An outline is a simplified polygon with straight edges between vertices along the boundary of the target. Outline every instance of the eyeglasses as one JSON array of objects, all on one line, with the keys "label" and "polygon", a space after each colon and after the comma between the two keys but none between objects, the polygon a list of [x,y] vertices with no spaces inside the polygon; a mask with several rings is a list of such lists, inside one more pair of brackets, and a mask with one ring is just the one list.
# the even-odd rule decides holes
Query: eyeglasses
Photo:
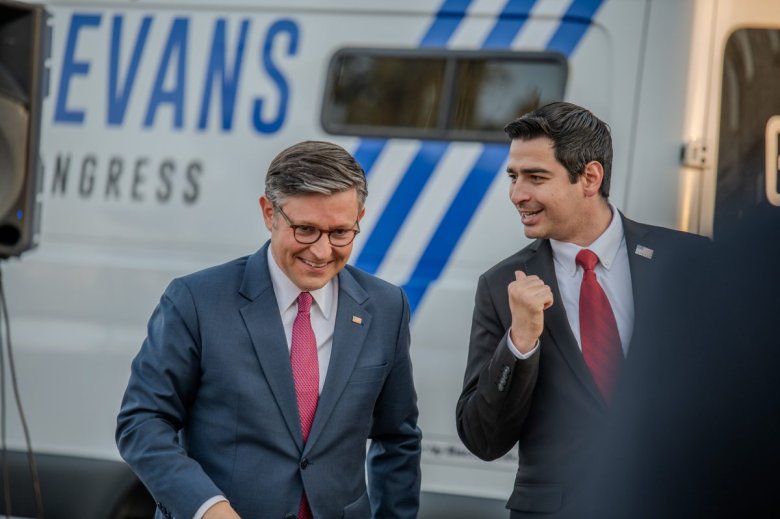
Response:
[{"label": "eyeglasses", "polygon": [[294,237],[298,243],[308,245],[317,242],[323,234],[327,234],[330,244],[335,247],[343,247],[352,243],[356,236],[360,231],[357,219],[354,225],[358,228],[346,229],[337,229],[325,230],[309,225],[300,225],[294,224],[284,212],[280,206],[275,207],[285,220],[289,227],[293,229]]}]

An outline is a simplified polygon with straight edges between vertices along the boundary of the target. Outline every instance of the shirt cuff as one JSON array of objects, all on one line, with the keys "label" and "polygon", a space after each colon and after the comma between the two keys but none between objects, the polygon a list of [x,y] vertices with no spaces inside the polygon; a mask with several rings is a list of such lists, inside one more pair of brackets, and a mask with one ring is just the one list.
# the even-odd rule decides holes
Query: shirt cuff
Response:
[{"label": "shirt cuff", "polygon": [[538,349],[540,345],[540,340],[538,337],[533,347],[530,351],[526,353],[522,353],[518,350],[514,344],[511,339],[511,335],[508,331],[506,335],[506,340],[507,346],[510,352],[518,359],[523,360],[527,359],[533,355]]},{"label": "shirt cuff", "polygon": [[208,509],[212,506],[219,502],[226,501],[228,500],[222,495],[218,495],[211,498],[202,504],[196,512],[193,517],[193,519],[202,519]]}]

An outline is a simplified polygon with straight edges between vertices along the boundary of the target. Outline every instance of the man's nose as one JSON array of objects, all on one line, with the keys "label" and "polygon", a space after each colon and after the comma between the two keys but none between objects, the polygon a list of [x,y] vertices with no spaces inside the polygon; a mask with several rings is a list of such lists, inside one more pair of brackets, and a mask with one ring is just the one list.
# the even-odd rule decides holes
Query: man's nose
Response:
[{"label": "man's nose", "polygon": [[323,232],[317,241],[313,243],[309,247],[309,249],[316,257],[321,259],[326,258],[330,255],[332,246],[329,240],[329,236],[327,233]]},{"label": "man's nose", "polygon": [[519,179],[513,184],[511,184],[510,193],[510,199],[514,205],[517,205],[528,200],[529,199],[529,195],[521,179]]}]

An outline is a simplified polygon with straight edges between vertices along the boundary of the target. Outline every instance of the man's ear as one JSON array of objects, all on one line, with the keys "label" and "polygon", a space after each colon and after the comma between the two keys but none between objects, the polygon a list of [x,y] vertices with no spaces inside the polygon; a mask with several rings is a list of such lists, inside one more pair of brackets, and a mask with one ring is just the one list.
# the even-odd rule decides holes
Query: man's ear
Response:
[{"label": "man's ear", "polygon": [[587,163],[581,176],[581,180],[583,187],[584,194],[589,197],[592,196],[598,196],[600,188],[604,178],[604,170],[602,164],[597,161],[592,161]]},{"label": "man's ear", "polygon": [[272,227],[274,211],[274,207],[270,200],[263,194],[259,199],[259,203],[261,211],[266,228],[270,231]]}]

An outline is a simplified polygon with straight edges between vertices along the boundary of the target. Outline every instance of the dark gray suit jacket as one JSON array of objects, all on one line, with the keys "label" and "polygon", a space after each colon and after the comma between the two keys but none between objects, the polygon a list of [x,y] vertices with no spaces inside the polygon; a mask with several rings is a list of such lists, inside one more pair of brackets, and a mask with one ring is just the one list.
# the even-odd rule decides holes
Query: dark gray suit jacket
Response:
[{"label": "dark gray suit jacket", "polygon": [[[540,512],[553,517],[577,517],[581,481],[589,466],[595,434],[607,415],[607,407],[592,378],[568,322],[556,280],[551,246],[548,240],[537,240],[519,252],[499,263],[480,277],[476,294],[468,360],[462,393],[457,404],[457,427],[460,438],[473,453],[485,460],[495,459],[505,454],[518,442],[519,464],[514,490],[507,504],[512,518],[537,517]],[[707,240],[699,236],[633,222],[622,215],[634,297],[635,320],[629,360],[641,346],[641,339],[655,323],[646,321],[643,311],[647,297],[664,289],[663,279],[658,279],[678,257],[691,257],[686,251],[706,246]],[[552,288],[554,303],[546,312],[539,350],[530,359],[518,361],[507,348],[506,334],[512,324],[506,286],[515,279],[516,269],[539,277]],[[635,253],[637,244],[653,250],[652,260]]]},{"label": "dark gray suit jacket", "polygon": [[[268,269],[267,244],[255,254],[172,281],[149,321],[147,338],[133,363],[130,379],[118,418],[117,441],[121,453],[156,499],[160,516],[191,519],[198,507],[210,497],[223,493],[243,519],[295,517],[304,488],[315,518],[417,517],[420,479],[420,432],[416,424],[418,414],[409,353],[409,308],[401,289],[348,266],[339,274],[339,298],[330,364],[308,441],[303,444],[287,343]],[[366,440],[373,440],[368,453],[368,492],[366,488]]]}]

